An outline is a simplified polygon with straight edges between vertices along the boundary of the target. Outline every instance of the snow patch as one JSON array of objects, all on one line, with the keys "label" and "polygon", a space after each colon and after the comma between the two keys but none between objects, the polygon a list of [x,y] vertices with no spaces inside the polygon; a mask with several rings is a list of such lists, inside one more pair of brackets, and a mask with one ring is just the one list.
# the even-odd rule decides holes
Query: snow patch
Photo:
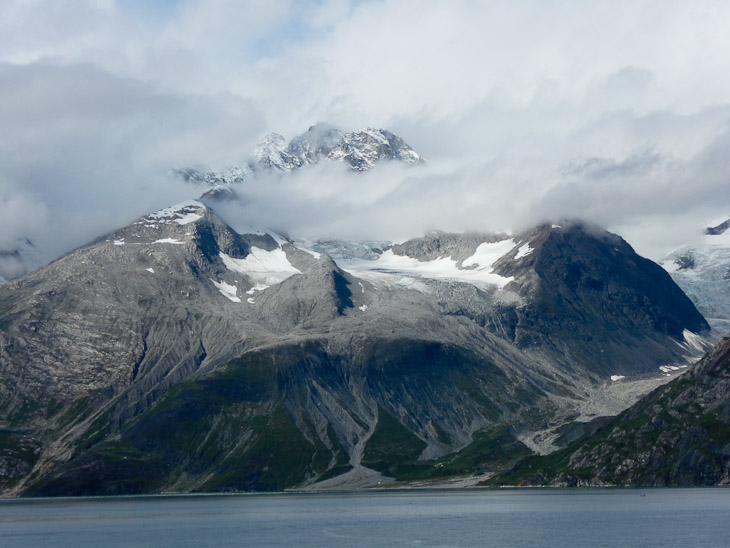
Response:
[{"label": "snow patch", "polygon": [[196,221],[202,218],[202,215],[194,213],[185,213],[182,217],[177,219],[173,219],[173,223],[174,222],[180,225],[185,225]]},{"label": "snow patch", "polygon": [[246,294],[252,295],[257,291],[262,291],[268,288],[270,286],[263,284],[256,284],[250,289],[246,291]]},{"label": "snow patch", "polygon": [[445,280],[449,280],[494,286],[502,288],[514,279],[503,277],[493,272],[493,263],[514,248],[514,240],[506,240],[495,243],[483,243],[477,249],[474,255],[464,260],[461,265],[476,267],[471,269],[459,268],[456,261],[449,257],[436,259],[429,261],[422,261],[408,256],[396,255],[390,249],[381,254],[377,260],[371,261],[360,260],[352,261],[343,264],[343,269],[356,276],[363,277],[363,273],[376,273],[395,276]]},{"label": "snow patch", "polygon": [[261,236],[269,235],[280,246],[289,243],[287,239],[277,233],[262,227],[251,225],[242,225],[236,224],[232,225],[236,232],[242,235],[251,234]]},{"label": "snow patch", "polygon": [[625,378],[625,376],[621,375],[613,375],[610,377],[611,381],[615,382]]},{"label": "snow patch", "polygon": [[146,216],[146,219],[151,220],[158,220],[173,219],[180,216],[180,214],[189,209],[203,209],[206,207],[202,203],[196,200],[189,200],[157,211]]},{"label": "snow patch", "polygon": [[150,214],[143,218],[141,222],[148,228],[159,228],[159,225],[174,223],[181,225],[186,225],[196,221],[204,217],[199,213],[206,208],[202,203],[195,200],[190,200],[160,210]]},{"label": "snow patch", "polygon": [[296,247],[299,249],[311,255],[318,261],[321,257],[321,253],[308,249],[301,247]]},{"label": "snow patch", "polygon": [[694,333],[689,330],[685,329],[683,332],[683,337],[687,345],[699,351],[703,351],[706,347],[705,342],[702,337]]},{"label": "snow patch", "polygon": [[663,365],[665,366],[660,366],[659,369],[664,373],[669,373],[683,369],[687,368],[689,366],[685,365]]},{"label": "snow patch", "polygon": [[114,240],[112,245],[119,246],[125,245],[124,238],[120,238],[122,239]]},{"label": "snow patch", "polygon": [[247,303],[251,304],[255,304],[255,303],[254,299],[249,297],[248,299],[247,297]]},{"label": "snow patch", "polygon": [[147,268],[146,271],[147,271],[154,274],[155,272],[153,268]]},{"label": "snow patch", "polygon": [[515,244],[514,240],[510,239],[491,243],[483,243],[478,246],[473,255],[463,260],[462,266],[465,267],[475,266],[477,270],[489,268],[491,270],[493,264],[503,256],[514,248]]},{"label": "snow patch", "polygon": [[359,285],[361,289],[361,293],[365,293],[365,289],[362,283],[360,282],[358,282],[358,286]]},{"label": "snow patch", "polygon": [[185,243],[183,242],[173,238],[162,238],[164,239],[159,239],[151,243],[156,244],[174,244],[181,245]]},{"label": "snow patch", "polygon": [[224,296],[233,302],[241,303],[241,299],[237,297],[237,290],[236,286],[227,283],[223,281],[217,283],[215,280],[211,279],[212,282],[219,290]]},{"label": "snow patch", "polygon": [[365,312],[368,308],[368,306],[367,305],[363,305],[359,307],[358,307],[361,311]]},{"label": "snow patch", "polygon": [[515,261],[529,255],[534,251],[534,249],[530,247],[530,243],[528,242],[519,248],[517,253],[515,257]]},{"label": "snow patch", "polygon": [[222,252],[219,255],[225,266],[232,271],[244,274],[255,284],[250,291],[263,290],[271,286],[282,282],[292,276],[302,273],[290,263],[284,251],[280,248],[271,251],[267,251],[253,246],[248,255],[242,259],[233,258]]}]

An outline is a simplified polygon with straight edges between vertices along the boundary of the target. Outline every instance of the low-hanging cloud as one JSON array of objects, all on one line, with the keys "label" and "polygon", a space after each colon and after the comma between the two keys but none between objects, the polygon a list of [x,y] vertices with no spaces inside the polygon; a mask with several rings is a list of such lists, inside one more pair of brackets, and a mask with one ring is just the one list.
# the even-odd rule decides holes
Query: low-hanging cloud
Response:
[{"label": "low-hanging cloud", "polygon": [[422,166],[381,165],[367,174],[351,174],[342,165],[323,163],[285,177],[260,178],[241,187],[242,205],[219,206],[232,222],[261,224],[288,231],[294,236],[402,239],[430,230],[518,230],[545,220],[579,216],[621,232],[641,252],[656,259],[700,230],[703,220],[730,215],[727,155],[730,79],[723,53],[730,44],[724,23],[730,16],[730,5],[713,1],[581,2],[569,0],[508,3],[452,1],[283,0],[269,3],[198,0],[158,3],[83,0],[75,2],[9,0],[0,7],[0,127],[0,214],[4,245],[29,236],[50,258],[153,209],[195,196],[204,191],[168,176],[169,168],[193,166],[216,168],[243,163],[259,137],[272,130],[291,137],[322,120],[349,130],[365,126],[385,127],[399,134],[429,161]]},{"label": "low-hanging cloud", "polygon": [[241,158],[261,131],[262,121],[256,109],[244,100],[228,95],[217,97],[168,95],[136,81],[118,77],[89,65],[60,66],[41,62],[25,66],[0,65],[0,85],[4,99],[0,106],[0,124],[4,129],[0,139],[0,169],[2,176],[2,196],[0,212],[4,227],[3,243],[8,248],[16,238],[27,237],[50,258],[119,226],[148,211],[188,197],[192,188],[169,176],[170,167],[210,162],[230,163]]}]

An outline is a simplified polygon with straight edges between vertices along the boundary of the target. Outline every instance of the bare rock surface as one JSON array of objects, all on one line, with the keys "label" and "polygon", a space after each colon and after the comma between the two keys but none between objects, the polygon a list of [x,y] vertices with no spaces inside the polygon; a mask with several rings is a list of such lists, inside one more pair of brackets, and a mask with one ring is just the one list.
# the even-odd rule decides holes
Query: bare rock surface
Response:
[{"label": "bare rock surface", "polygon": [[238,234],[206,205],[193,200],[146,216],[30,274],[0,287],[0,436],[8,450],[0,453],[0,485],[5,492],[42,495],[198,491],[276,490],[307,485],[369,485],[384,478],[433,480],[451,476],[477,476],[504,467],[530,450],[516,436],[526,440],[565,423],[626,406],[643,390],[620,390],[611,377],[669,379],[660,367],[680,367],[701,353],[709,325],[660,267],[636,255],[622,239],[587,225],[542,226],[518,235],[434,235],[339,262],[264,228]]}]

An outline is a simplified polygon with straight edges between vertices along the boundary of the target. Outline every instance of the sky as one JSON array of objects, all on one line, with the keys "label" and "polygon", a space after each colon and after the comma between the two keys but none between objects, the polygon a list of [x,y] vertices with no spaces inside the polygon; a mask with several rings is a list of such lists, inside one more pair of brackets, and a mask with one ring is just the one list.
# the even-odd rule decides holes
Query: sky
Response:
[{"label": "sky", "polygon": [[30,239],[47,261],[151,211],[199,195],[200,189],[169,176],[170,168],[195,165],[215,169],[243,163],[259,138],[274,130],[290,139],[321,120],[349,131],[369,126],[395,131],[428,161],[421,167],[382,166],[363,176],[351,175],[339,166],[315,166],[287,179],[260,180],[243,190],[245,205],[225,211],[231,221],[261,224],[287,231],[291,236],[400,240],[431,230],[520,230],[538,222],[583,218],[619,233],[642,254],[656,260],[697,236],[704,226],[730,218],[730,32],[730,3],[723,1],[437,0],[3,0],[0,11],[0,249],[12,249],[20,237]]}]

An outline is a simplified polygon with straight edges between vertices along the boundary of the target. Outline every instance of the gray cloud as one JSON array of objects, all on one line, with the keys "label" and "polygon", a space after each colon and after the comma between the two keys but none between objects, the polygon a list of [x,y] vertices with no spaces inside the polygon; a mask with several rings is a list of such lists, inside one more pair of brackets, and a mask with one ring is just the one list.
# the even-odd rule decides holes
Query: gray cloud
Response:
[{"label": "gray cloud", "polygon": [[171,166],[240,161],[263,128],[260,115],[248,101],[225,94],[215,97],[164,94],[140,82],[111,75],[90,65],[59,66],[55,64],[35,63],[27,66],[0,65],[0,88],[3,98],[0,108],[0,124],[4,129],[0,137],[0,171],[3,180],[0,212],[7,240],[20,235],[30,237],[49,257],[84,243],[98,234],[115,228],[148,211],[187,197],[197,191],[167,176]]},{"label": "gray cloud", "polygon": [[328,121],[348,130],[368,125],[393,129],[430,161],[414,171],[390,165],[364,175],[352,175],[336,166],[318,166],[288,179],[263,180],[242,189],[246,204],[223,211],[231,220],[269,225],[307,236],[403,238],[431,229],[519,229],[550,218],[585,217],[623,233],[639,251],[656,258],[687,239],[705,219],[730,214],[727,159],[730,77],[723,54],[730,44],[724,23],[730,16],[730,5],[713,1],[581,2],[570,0],[507,3],[379,1],[244,2],[197,0],[158,4],[92,0],[73,2],[11,0],[0,7],[0,94],[0,215],[5,241],[31,233],[51,254],[62,252],[153,208],[193,196],[199,191],[167,177],[169,167],[201,165],[217,168],[241,161],[261,135],[274,130],[291,137],[318,121]]}]

